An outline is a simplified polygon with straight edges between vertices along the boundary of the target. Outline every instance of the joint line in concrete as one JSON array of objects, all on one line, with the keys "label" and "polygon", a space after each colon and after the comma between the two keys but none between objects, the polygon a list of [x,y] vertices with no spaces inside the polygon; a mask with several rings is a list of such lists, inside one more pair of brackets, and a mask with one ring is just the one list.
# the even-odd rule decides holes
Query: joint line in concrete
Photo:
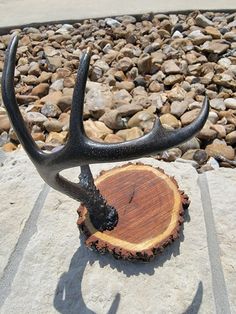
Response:
[{"label": "joint line in concrete", "polygon": [[198,183],[200,187],[202,203],[204,213],[204,217],[206,229],[208,247],[208,251],[211,269],[213,294],[215,302],[216,312],[218,314],[229,314],[231,313],[226,284],[222,267],[220,256],[220,251],[217,234],[214,218],[211,200],[207,178],[205,173],[199,175]]}]

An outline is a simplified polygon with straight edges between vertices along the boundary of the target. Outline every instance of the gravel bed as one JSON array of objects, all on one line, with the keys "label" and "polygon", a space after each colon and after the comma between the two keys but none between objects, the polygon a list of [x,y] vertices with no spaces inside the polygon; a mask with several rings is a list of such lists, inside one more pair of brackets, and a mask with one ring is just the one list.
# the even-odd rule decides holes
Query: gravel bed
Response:
[{"label": "gravel bed", "polygon": [[[20,39],[17,54],[17,61],[15,73],[15,89],[16,97],[25,120],[34,139],[42,149],[51,150],[65,143],[67,139],[72,95],[77,71],[82,53],[87,47],[91,47],[92,53],[91,62],[86,90],[84,113],[84,125],[87,135],[95,141],[114,143],[135,139],[150,131],[154,121],[158,116],[165,128],[177,129],[190,124],[198,115],[205,95],[209,96],[211,109],[206,125],[197,136],[188,142],[176,148],[170,149],[155,157],[169,161],[178,160],[191,163],[201,172],[222,167],[236,167],[236,13],[210,12],[203,13],[196,11],[189,14],[146,14],[141,17],[125,16],[95,20],[85,20],[80,23],[47,25],[36,28],[30,27],[12,30],[9,34],[0,36],[0,82],[3,68],[5,51],[11,37],[17,33]],[[10,125],[0,94],[0,145],[6,151],[16,150],[19,143],[15,134]]]}]

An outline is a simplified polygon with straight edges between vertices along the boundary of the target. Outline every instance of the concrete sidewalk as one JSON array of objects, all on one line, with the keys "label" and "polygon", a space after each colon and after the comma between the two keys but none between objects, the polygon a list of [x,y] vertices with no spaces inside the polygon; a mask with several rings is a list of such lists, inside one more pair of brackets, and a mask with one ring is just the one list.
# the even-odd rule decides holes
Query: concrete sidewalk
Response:
[{"label": "concrete sidewalk", "polygon": [[[191,201],[179,239],[166,249],[163,254],[150,263],[144,264],[136,264],[116,260],[110,256],[102,256],[87,249],[80,238],[76,224],[78,203],[51,189],[42,181],[26,155],[23,151],[17,151],[12,154],[0,154],[1,174],[0,181],[1,185],[0,196],[1,200],[0,219],[0,314],[19,313],[68,313],[96,314],[119,313],[145,314],[194,313],[236,313],[236,303],[235,299],[236,289],[236,253],[235,249],[236,227],[235,195],[236,179],[236,170],[222,168],[218,170],[199,175],[191,165],[178,162],[171,163],[159,162],[150,158],[141,159],[142,162],[163,168],[167,174],[174,176],[182,189],[189,195]],[[109,169],[115,164],[105,164],[91,167],[95,176],[102,169]],[[79,170],[72,169],[66,175],[73,179],[77,177]]]},{"label": "concrete sidewalk", "polygon": [[157,13],[164,12],[199,10],[236,10],[236,4],[235,0],[229,0],[207,1],[201,0],[197,1],[191,0],[187,1],[183,0],[174,1],[174,0],[165,1],[147,0],[146,1],[140,0],[121,0],[117,1],[111,0],[102,0],[98,1],[90,0],[67,0],[69,1],[47,0],[36,1],[30,0],[0,0],[0,28],[8,28],[13,26],[30,24],[31,23],[41,23],[55,21],[66,21],[79,20],[87,18],[94,18],[110,16],[115,16],[129,14],[141,14],[151,12]]}]

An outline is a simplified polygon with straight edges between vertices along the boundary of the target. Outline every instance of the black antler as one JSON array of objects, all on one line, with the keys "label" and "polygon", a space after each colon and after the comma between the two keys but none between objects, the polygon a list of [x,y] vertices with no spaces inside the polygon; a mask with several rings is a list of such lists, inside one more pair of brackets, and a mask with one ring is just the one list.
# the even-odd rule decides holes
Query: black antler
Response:
[{"label": "black antler", "polygon": [[[15,98],[14,87],[14,71],[18,38],[14,36],[7,49],[4,68],[2,79],[2,97],[11,121],[19,140],[37,169],[42,178],[51,186],[55,189],[75,199],[83,202],[89,210],[91,221],[98,230],[112,229],[117,224],[117,215],[116,211],[113,207],[106,204],[106,202],[94,185],[93,180],[88,164],[111,162],[128,160],[157,153],[178,145],[188,140],[201,130],[207,119],[209,111],[209,102],[206,96],[204,100],[202,108],[198,117],[193,123],[183,128],[173,131],[167,130],[163,128],[159,119],[157,119],[151,132],[135,140],[125,142],[116,144],[109,144],[94,142],[86,136],[83,125],[83,109],[85,89],[87,78],[90,59],[90,53],[88,49],[84,54],[81,59],[73,95],[70,121],[69,138],[67,144],[60,150],[48,155],[38,148],[28,131],[25,125]],[[59,174],[61,170],[77,166],[81,167],[80,183],[76,184],[67,180]]]}]

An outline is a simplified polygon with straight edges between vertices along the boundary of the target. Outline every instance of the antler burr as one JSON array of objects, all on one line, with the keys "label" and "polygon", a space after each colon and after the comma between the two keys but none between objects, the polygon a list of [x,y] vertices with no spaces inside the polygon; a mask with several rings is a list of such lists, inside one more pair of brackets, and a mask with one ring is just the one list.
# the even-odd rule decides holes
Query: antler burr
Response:
[{"label": "antler burr", "polygon": [[[43,180],[55,189],[85,204],[89,212],[91,220],[96,229],[102,231],[107,229],[110,230],[117,224],[118,218],[115,208],[109,205],[97,189],[94,183],[89,164],[102,163],[129,160],[158,153],[165,150],[178,145],[188,140],[201,130],[207,119],[209,111],[209,102],[207,97],[205,97],[200,113],[196,120],[186,127],[173,131],[168,130],[163,127],[159,119],[156,120],[153,129],[147,134],[139,138],[134,140],[116,144],[97,143],[86,136],[83,124],[83,109],[85,90],[88,73],[90,58],[90,50],[86,51],[81,58],[73,95],[70,122],[69,135],[68,140],[63,148],[50,154],[43,152],[35,143],[26,127],[15,98],[14,87],[14,74],[18,37],[14,36],[11,41],[6,52],[4,68],[2,79],[2,97],[13,127],[21,143],[31,160],[34,164]],[[60,171],[77,166],[81,166],[80,183],[70,182],[61,175]]]}]

